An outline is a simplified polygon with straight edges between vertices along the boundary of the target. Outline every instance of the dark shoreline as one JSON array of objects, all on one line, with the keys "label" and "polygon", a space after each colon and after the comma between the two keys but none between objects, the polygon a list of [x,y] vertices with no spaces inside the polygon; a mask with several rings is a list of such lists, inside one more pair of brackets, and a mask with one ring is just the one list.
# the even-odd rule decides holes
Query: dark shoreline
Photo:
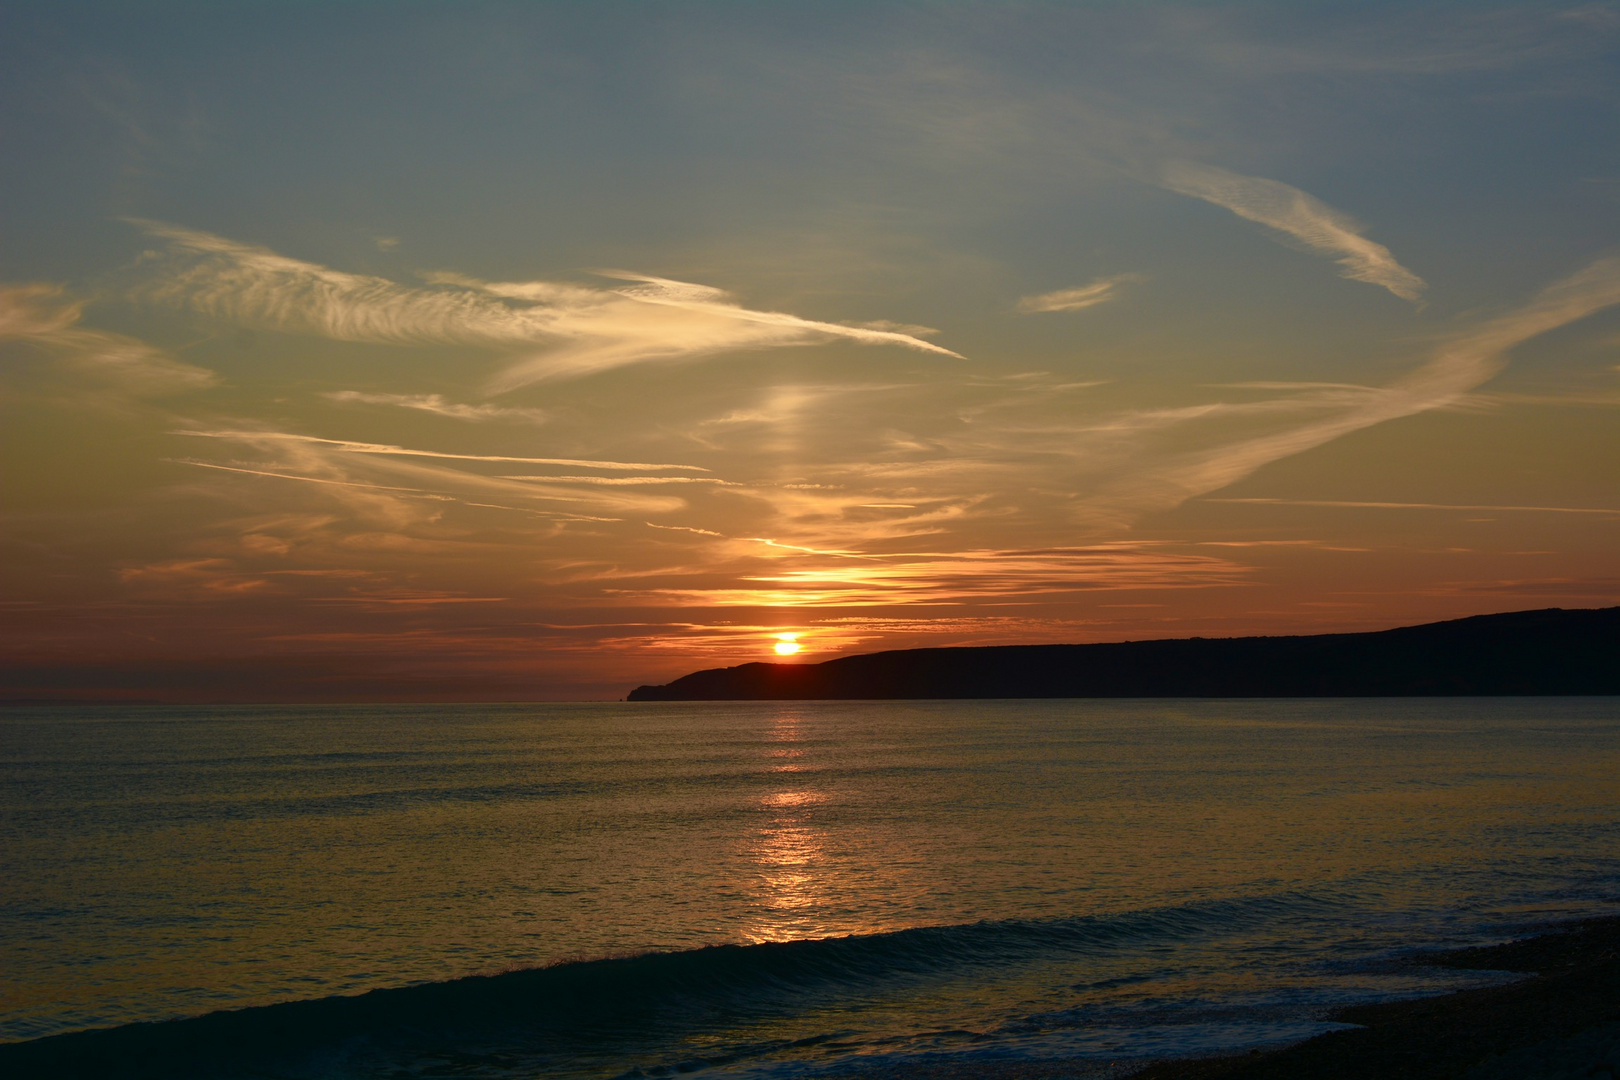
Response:
[{"label": "dark shoreline", "polygon": [[1351,1007],[1335,1012],[1332,1019],[1364,1026],[1328,1033],[1286,1048],[1247,1057],[1163,1063],[1132,1074],[1132,1080],[1311,1080],[1315,1078],[1434,1078],[1467,1076],[1472,1080],[1607,1078],[1620,1076],[1620,917],[1611,916],[1569,924],[1532,937],[1490,947],[1455,950],[1421,957],[1424,963],[1464,970],[1496,970],[1533,974],[1525,981],[1425,998]]},{"label": "dark shoreline", "polygon": [[[1466,971],[1522,973],[1528,978],[1440,995],[1341,1008],[1318,1018],[1358,1025],[1287,1045],[1233,1055],[1154,1061],[1089,1057],[1016,1059],[945,1053],[900,1061],[847,1060],[810,1074],[823,1080],[1442,1080],[1620,1080],[1620,914],[1531,928],[1526,936],[1500,945],[1415,953],[1402,963]],[[268,1046],[349,1039],[359,1030],[411,1029],[456,1018],[469,1009],[482,1016],[511,997],[511,980],[546,983],[562,969],[550,968],[421,987],[379,990],[355,997],[292,1002],[163,1023],[143,1023],[0,1045],[0,1059],[14,1075],[62,1077],[244,1075],[254,1069],[215,1060],[218,1050],[260,1041]],[[681,981],[690,954],[654,954],[653,982]],[[568,999],[622,993],[622,983],[597,979],[570,989]],[[529,994],[520,1009],[568,1010],[555,996]],[[644,958],[596,962],[596,966],[622,966]],[[778,946],[775,951],[813,947],[814,942]],[[462,1002],[456,990],[474,992]]]},{"label": "dark shoreline", "polygon": [[1362,1026],[1325,1033],[1289,1046],[1234,1055],[1130,1065],[1094,1059],[950,1062],[827,1074],[843,1080],[1454,1080],[1620,1080],[1620,916],[1607,916],[1554,925],[1535,935],[1498,945],[1421,954],[1411,962],[1456,969],[1523,973],[1528,978],[1501,985],[1340,1009],[1323,1018]]}]

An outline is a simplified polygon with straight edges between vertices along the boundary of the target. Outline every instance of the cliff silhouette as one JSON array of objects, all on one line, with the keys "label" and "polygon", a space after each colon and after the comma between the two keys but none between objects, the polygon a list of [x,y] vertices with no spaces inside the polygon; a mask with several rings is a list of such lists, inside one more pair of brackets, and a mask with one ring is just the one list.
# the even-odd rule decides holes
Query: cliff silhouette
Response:
[{"label": "cliff silhouette", "polygon": [[662,686],[639,686],[628,695],[628,701],[1036,698],[1095,697],[1280,697],[1539,695],[1620,695],[1620,607],[1599,609],[1547,609],[1480,616],[1373,632],[1270,637],[1196,638],[1105,643],[911,649],[850,656],[813,664],[757,663],[695,672]]}]

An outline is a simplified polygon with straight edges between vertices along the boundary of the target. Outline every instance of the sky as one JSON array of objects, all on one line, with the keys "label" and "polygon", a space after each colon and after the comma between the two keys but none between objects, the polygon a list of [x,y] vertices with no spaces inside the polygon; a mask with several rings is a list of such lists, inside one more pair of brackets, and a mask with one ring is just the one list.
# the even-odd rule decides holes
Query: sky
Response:
[{"label": "sky", "polygon": [[0,3],[0,698],[15,701],[609,700],[696,669],[769,659],[788,634],[801,663],[890,648],[1372,630],[1496,611],[1620,604],[1620,4],[1608,3]]}]

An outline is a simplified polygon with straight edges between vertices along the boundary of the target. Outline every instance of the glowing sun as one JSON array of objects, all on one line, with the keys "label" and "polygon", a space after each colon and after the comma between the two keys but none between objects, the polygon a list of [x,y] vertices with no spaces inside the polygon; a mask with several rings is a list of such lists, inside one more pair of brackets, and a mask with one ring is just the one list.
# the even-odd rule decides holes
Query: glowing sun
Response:
[{"label": "glowing sun", "polygon": [[799,635],[795,633],[782,633],[776,635],[777,640],[773,648],[778,655],[787,656],[798,653],[801,647],[797,640]]}]

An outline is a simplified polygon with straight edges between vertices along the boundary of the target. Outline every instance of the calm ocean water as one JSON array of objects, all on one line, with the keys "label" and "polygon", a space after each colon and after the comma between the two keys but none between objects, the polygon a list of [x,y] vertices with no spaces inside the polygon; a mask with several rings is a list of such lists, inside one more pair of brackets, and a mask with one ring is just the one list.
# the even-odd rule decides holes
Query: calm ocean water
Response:
[{"label": "calm ocean water", "polygon": [[[101,1038],[70,1033],[49,1043],[60,1076],[138,1051],[155,1076],[791,1076],[996,1058],[1064,1056],[1116,1062],[1262,1044],[1323,1031],[1323,1012],[1345,1002],[1440,991],[1483,978],[1408,964],[1413,949],[1496,938],[1535,923],[1617,910],[1620,873],[1620,698],[1252,701],[1089,701],[78,709],[0,711],[0,1042],[157,1021]],[[3,1046],[0,1067],[42,1060]]]}]

